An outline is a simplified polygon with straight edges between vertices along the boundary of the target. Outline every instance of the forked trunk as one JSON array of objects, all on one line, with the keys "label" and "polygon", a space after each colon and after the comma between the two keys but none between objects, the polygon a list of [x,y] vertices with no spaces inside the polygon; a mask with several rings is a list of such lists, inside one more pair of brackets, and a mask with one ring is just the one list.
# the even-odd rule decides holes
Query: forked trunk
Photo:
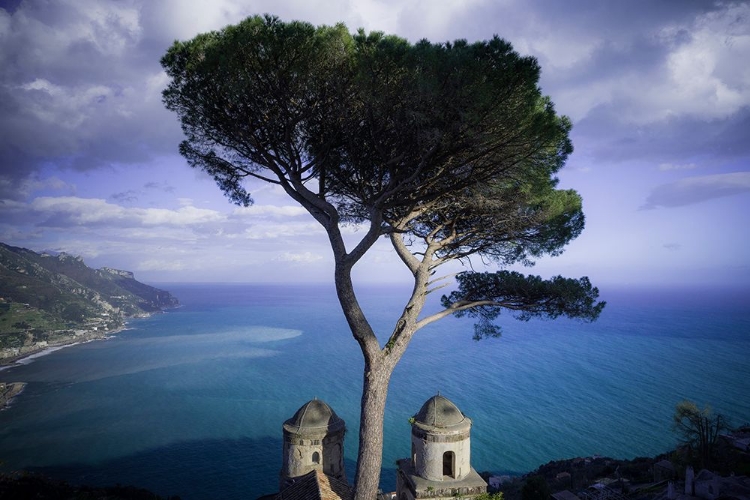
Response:
[{"label": "forked trunk", "polygon": [[355,477],[355,500],[375,500],[379,486],[380,474],[382,462],[384,414],[389,383],[393,368],[387,361],[381,358],[373,366],[369,363],[365,365],[360,418],[359,443],[357,466]]},{"label": "forked trunk", "polygon": [[[396,365],[404,353],[415,330],[416,320],[424,303],[424,290],[427,280],[423,279],[417,282],[421,285],[415,287],[413,294],[385,348],[381,348],[377,338],[358,303],[351,279],[351,262],[346,262],[342,255],[338,255],[335,277],[337,295],[350,329],[362,352],[364,360],[364,367],[360,417],[359,441],[358,456],[354,487],[354,500],[375,500],[378,492],[382,462],[384,421],[385,408],[390,379]],[[338,238],[330,237],[334,248],[343,249],[343,243]],[[342,245],[336,246],[336,241]]]}]

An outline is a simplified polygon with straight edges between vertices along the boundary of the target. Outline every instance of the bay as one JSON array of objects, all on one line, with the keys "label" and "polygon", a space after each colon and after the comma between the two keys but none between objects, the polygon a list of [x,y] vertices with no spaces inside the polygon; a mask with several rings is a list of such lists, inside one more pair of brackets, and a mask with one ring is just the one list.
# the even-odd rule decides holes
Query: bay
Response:
[{"label": "bay", "polygon": [[[183,307],[130,323],[129,329],[110,339],[62,349],[24,365],[0,371],[0,381],[28,381],[25,391],[0,417],[0,470],[28,469],[73,482],[93,484],[131,484],[185,499],[252,498],[276,491],[281,463],[281,424],[313,396],[326,401],[347,423],[345,455],[348,476],[354,475],[362,365],[359,349],[349,333],[331,287],[320,285],[158,284],[180,299]],[[597,454],[621,458],[659,454],[677,444],[670,429],[673,406],[683,398],[710,404],[735,424],[750,423],[750,296],[746,290],[707,289],[610,289],[601,289],[608,306],[597,323],[583,323],[567,320],[521,322],[502,316],[503,337],[477,342],[471,339],[473,327],[470,319],[447,318],[419,331],[393,376],[386,415],[382,488],[395,489],[395,460],[409,455],[409,418],[438,390],[472,419],[472,464],[478,471],[521,474],[551,460]],[[407,286],[364,286],[359,290],[366,312],[383,340],[399,314]]]}]

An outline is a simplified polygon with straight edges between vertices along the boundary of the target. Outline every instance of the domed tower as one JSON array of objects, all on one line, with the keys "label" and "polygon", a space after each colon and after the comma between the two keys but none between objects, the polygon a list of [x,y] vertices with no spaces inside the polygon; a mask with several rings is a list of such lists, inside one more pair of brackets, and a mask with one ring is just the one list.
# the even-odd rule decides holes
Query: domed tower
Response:
[{"label": "domed tower", "polygon": [[329,476],[346,481],[343,459],[343,448],[345,432],[345,423],[324,401],[313,399],[305,404],[288,420],[283,425],[283,462],[280,474],[280,491],[284,489],[291,484],[298,478],[312,471],[318,470]]},{"label": "domed tower", "polygon": [[411,436],[411,458],[398,461],[397,491],[399,500],[413,500],[418,497],[451,498],[460,495],[468,499],[485,492],[487,485],[470,465],[470,440],[471,420],[462,413],[453,402],[439,394],[427,400],[419,411],[410,421],[412,425]]}]

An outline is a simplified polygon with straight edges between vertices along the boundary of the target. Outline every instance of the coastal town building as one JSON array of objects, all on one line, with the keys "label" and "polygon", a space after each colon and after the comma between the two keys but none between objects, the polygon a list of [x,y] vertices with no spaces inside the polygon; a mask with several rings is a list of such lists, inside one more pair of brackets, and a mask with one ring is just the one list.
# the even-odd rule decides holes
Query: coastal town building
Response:
[{"label": "coastal town building", "polygon": [[692,467],[688,466],[685,473],[684,494],[680,494],[671,482],[667,496],[668,500],[716,500],[720,499],[750,500],[750,479],[746,476],[735,476],[723,477],[713,472],[703,469],[696,475]]}]

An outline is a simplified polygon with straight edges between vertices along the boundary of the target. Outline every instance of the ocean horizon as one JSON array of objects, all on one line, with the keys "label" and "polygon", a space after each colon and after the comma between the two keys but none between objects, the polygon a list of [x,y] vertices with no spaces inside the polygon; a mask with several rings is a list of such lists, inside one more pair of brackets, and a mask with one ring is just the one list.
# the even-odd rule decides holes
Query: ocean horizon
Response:
[{"label": "ocean horizon", "polygon": [[[363,359],[340,311],[332,285],[154,283],[179,298],[182,306],[148,318],[129,321],[128,328],[108,339],[67,347],[1,371],[0,382],[27,381],[25,391],[0,416],[0,471],[26,469],[71,482],[98,485],[129,484],[187,500],[215,498],[253,498],[276,491],[281,463],[281,425],[313,397],[326,401],[346,422],[345,465],[350,479],[355,468]],[[606,286],[599,289],[608,304],[598,321],[589,324],[567,319],[519,321],[504,313],[499,320],[504,334],[498,339],[472,340],[473,322],[465,318],[446,318],[418,332],[392,377],[386,412],[382,489],[395,490],[395,460],[410,455],[410,418],[427,399],[439,392],[454,402],[472,421],[472,466],[479,471],[518,476],[552,460],[598,455],[624,459],[666,453],[678,443],[670,427],[676,403],[687,398],[727,416],[733,426],[750,422],[750,294],[747,289],[724,289],[717,287],[643,288]],[[361,302],[381,340],[386,338],[408,295],[409,285],[370,285],[358,287]]]}]

